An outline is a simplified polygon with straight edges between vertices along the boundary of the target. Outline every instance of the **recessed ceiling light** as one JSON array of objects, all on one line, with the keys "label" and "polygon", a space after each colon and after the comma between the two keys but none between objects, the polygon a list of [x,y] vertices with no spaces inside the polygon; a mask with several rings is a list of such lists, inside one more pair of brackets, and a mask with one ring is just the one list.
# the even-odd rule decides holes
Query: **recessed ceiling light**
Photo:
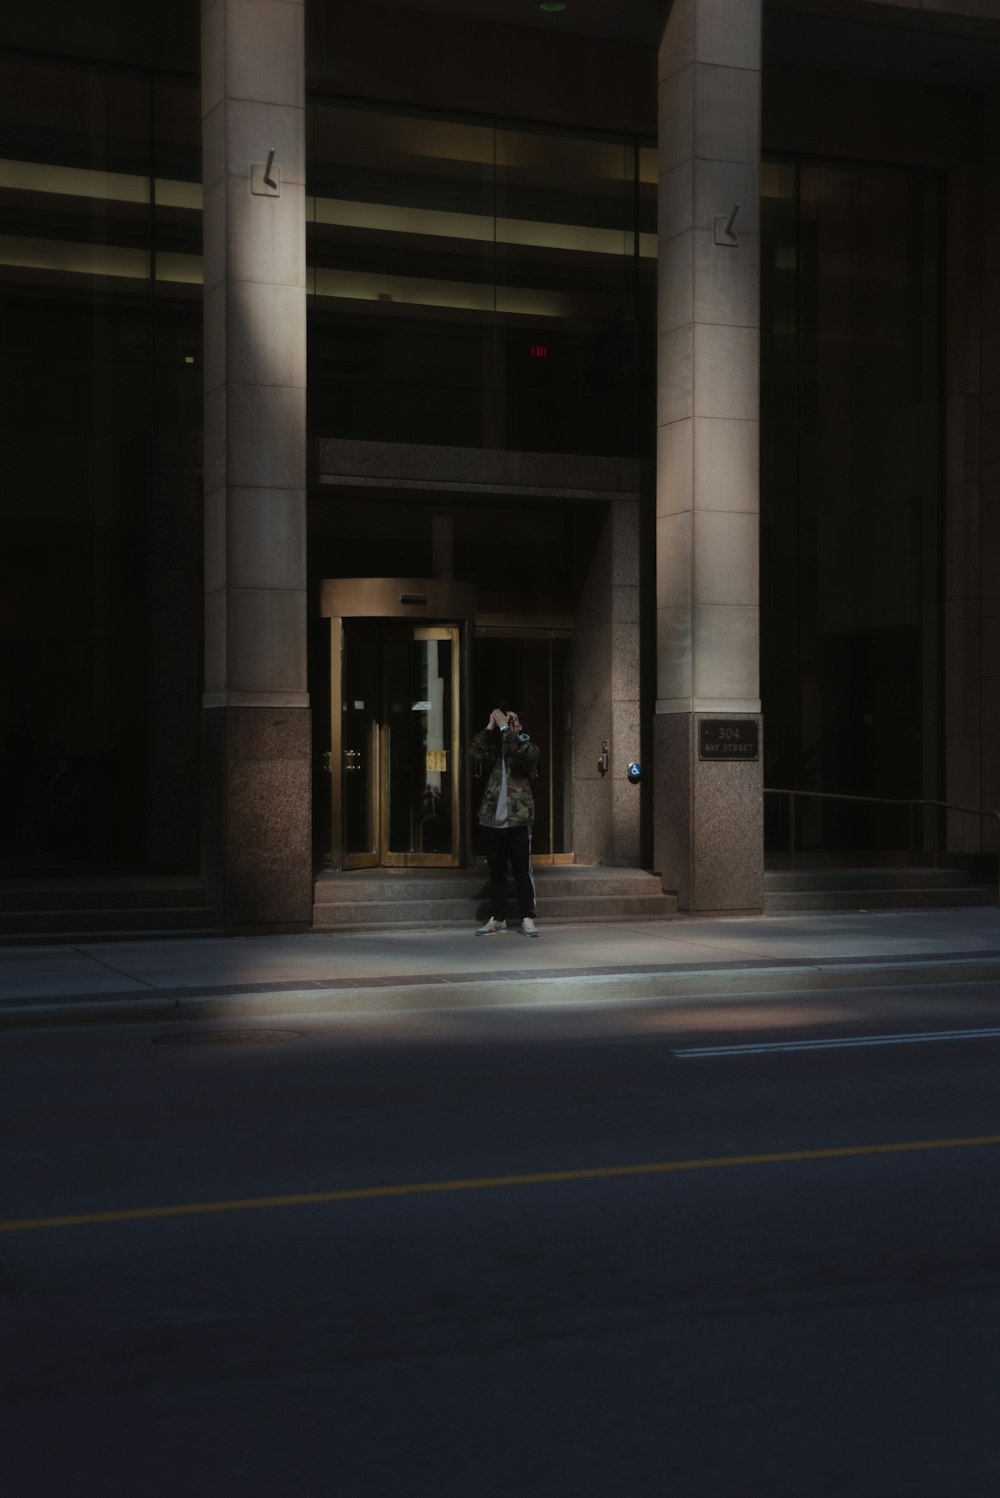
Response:
[{"label": "recessed ceiling light", "polygon": [[565,0],[542,0],[538,8],[544,12],[552,13],[564,11],[567,8]]}]

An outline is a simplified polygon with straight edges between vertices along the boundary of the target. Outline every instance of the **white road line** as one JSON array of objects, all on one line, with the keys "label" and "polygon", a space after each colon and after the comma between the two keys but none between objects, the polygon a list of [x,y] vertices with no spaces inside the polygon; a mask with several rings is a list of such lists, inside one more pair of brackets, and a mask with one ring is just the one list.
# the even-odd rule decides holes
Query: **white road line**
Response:
[{"label": "white road line", "polygon": [[868,1036],[840,1037],[817,1040],[754,1043],[748,1044],[691,1048],[673,1051],[673,1055],[680,1059],[694,1059],[734,1055],[756,1055],[781,1052],[791,1052],[923,1043],[980,1038],[1000,1038],[1000,1027]]}]

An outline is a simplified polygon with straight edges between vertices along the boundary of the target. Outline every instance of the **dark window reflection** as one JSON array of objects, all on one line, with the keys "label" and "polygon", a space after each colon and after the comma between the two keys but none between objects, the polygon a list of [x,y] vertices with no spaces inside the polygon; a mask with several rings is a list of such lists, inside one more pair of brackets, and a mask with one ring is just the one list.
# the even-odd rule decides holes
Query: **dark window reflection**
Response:
[{"label": "dark window reflection", "polygon": [[196,82],[157,79],[153,87],[155,172],[154,191],[156,426],[159,431],[200,433],[202,426],[202,270],[201,266],[202,240],[200,97]]},{"label": "dark window reflection", "polygon": [[[572,785],[571,742],[568,730],[571,695],[571,641],[553,632],[539,630],[519,636],[516,632],[485,628],[478,630],[473,649],[473,679],[475,683],[473,726],[485,723],[498,695],[507,696],[540,749],[536,778],[531,782],[536,812],[531,842],[536,856],[569,854],[572,845],[568,788]],[[474,856],[486,857],[482,832],[476,816],[485,786],[482,770],[473,772],[472,831]]]},{"label": "dark window reflection", "polygon": [[650,154],[632,144],[316,104],[311,113],[309,258],[310,266],[310,426],[315,435],[627,456],[636,450],[636,314],[655,267],[655,173]]},{"label": "dark window reflection", "polygon": [[0,340],[4,349],[0,419],[4,439],[3,546],[0,550],[0,681],[0,858],[7,867],[95,866],[143,856],[146,812],[147,466],[150,435],[200,427],[200,173],[198,88],[193,84],[161,83],[146,75],[0,54]]},{"label": "dark window reflection", "polygon": [[[763,171],[762,669],[767,735],[767,784],[878,796],[936,795],[938,790],[937,718],[939,586],[941,206],[939,181],[935,173],[774,160]],[[897,848],[907,835],[897,813],[813,804],[806,813],[801,835],[807,848]],[[784,830],[771,827],[776,846]]]}]

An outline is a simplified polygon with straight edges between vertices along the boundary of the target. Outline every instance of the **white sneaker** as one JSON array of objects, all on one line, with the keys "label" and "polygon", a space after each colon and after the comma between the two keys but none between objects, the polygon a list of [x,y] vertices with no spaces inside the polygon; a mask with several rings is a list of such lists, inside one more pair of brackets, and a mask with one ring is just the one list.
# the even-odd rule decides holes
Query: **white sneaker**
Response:
[{"label": "white sneaker", "polygon": [[506,932],[507,927],[506,920],[497,921],[492,915],[485,924],[476,931],[476,936],[485,936],[495,934],[500,934]]},{"label": "white sneaker", "polygon": [[534,919],[527,916],[521,919],[520,930],[524,935],[537,938],[540,934]]}]

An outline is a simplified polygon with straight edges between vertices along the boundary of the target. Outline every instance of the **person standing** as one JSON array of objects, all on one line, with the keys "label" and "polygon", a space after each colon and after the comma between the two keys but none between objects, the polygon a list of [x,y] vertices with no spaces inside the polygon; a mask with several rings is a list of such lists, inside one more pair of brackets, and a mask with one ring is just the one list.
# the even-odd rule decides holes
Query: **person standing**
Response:
[{"label": "person standing", "polygon": [[521,933],[537,938],[534,880],[531,867],[531,837],[534,818],[534,799],[531,784],[541,751],[522,727],[519,716],[503,702],[492,710],[487,726],[475,736],[470,750],[473,761],[491,766],[477,820],[484,831],[490,879],[491,916],[476,932],[479,937],[506,932],[507,869],[509,864],[517,888]]}]

